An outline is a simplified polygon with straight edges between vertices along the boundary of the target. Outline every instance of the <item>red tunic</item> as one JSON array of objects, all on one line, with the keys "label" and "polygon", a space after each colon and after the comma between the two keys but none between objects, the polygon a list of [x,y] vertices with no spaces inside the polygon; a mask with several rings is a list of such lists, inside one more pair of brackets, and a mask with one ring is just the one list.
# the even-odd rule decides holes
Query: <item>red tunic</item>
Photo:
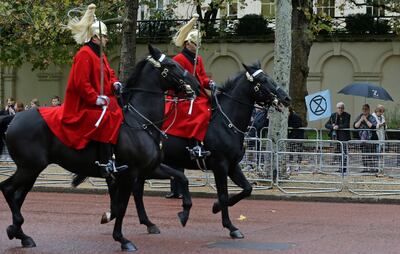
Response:
[{"label": "red tunic", "polygon": [[[162,128],[167,129],[171,124],[173,125],[167,130],[167,134],[187,138],[195,138],[196,140],[203,141],[210,121],[211,113],[209,98],[205,91],[205,88],[209,88],[209,83],[210,79],[206,76],[202,58],[198,55],[198,61],[196,67],[196,78],[199,80],[201,88],[200,95],[196,97],[195,101],[194,101],[191,115],[189,115],[190,101],[186,101],[178,102],[177,107],[177,114],[175,122],[172,124],[173,120],[175,115],[173,112],[169,114]],[[182,53],[178,53],[173,59],[189,72],[193,73],[194,66]],[[171,108],[174,104],[173,102],[167,102],[165,108],[166,112],[170,112]]]},{"label": "red tunic", "polygon": [[110,103],[100,124],[96,129],[95,125],[101,114],[102,108],[96,105],[97,96],[100,94],[100,59],[92,50],[89,46],[83,46],[75,56],[71,71],[69,77],[64,103],[59,107],[47,107],[39,108],[40,113],[51,130],[66,146],[77,149],[81,149],[85,147],[90,140],[115,144],[117,141],[119,129],[123,119],[122,111],[113,92],[113,83],[117,80],[114,72],[110,67],[106,58],[104,55],[104,94],[110,98]]}]

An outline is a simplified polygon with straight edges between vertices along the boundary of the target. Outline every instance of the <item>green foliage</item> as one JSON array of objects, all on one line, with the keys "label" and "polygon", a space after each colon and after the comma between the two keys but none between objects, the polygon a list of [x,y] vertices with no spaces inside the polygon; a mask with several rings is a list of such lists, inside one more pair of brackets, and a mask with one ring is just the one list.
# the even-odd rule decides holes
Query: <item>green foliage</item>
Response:
[{"label": "green foliage", "polygon": [[385,113],[385,117],[387,125],[387,129],[396,129],[400,128],[400,104],[396,104],[396,105],[393,110],[390,110]]},{"label": "green foliage", "polygon": [[358,34],[363,34],[367,33],[374,34],[384,34],[390,31],[390,25],[389,25],[387,20],[377,19],[373,19],[375,18],[371,16],[366,14],[356,14],[352,15],[349,15],[345,20],[346,24],[346,28],[349,33]]},{"label": "green foliage", "polygon": [[139,37],[155,38],[162,37],[169,37],[176,32],[178,27],[179,27],[179,23],[176,21],[177,17],[172,9],[168,9],[166,10],[157,10],[153,11],[152,15],[148,19],[148,21],[138,23],[139,33]]},{"label": "green foliage", "polygon": [[235,30],[236,30],[237,35],[241,36],[254,35],[264,35],[272,33],[272,29],[268,27],[268,22],[263,16],[255,14],[249,14],[244,16],[239,20],[239,22]]},{"label": "green foliage", "polygon": [[[51,62],[57,65],[72,62],[72,57],[78,47],[74,42],[69,31],[64,28],[68,21],[67,12],[74,7],[81,6],[84,8],[93,1],[61,0],[49,0],[43,1],[33,0],[1,0],[0,5],[0,64],[10,66],[19,66],[26,62],[32,63],[34,68],[45,69]],[[116,8],[121,5],[121,1],[112,0],[105,3],[100,3],[102,9],[107,11],[102,12],[101,9],[97,12],[97,16],[104,20],[103,12],[109,15],[118,15]]]}]

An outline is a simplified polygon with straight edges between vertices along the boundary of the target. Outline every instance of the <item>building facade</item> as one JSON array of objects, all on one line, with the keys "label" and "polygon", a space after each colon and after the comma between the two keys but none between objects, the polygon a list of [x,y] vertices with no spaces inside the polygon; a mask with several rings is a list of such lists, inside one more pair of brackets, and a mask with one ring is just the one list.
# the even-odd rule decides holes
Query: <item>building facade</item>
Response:
[{"label": "building facade", "polygon": [[[327,89],[331,90],[333,104],[331,110],[335,110],[335,102],[342,101],[346,104],[346,108],[353,118],[361,112],[361,106],[366,102],[370,104],[372,109],[379,103],[384,104],[387,109],[387,114],[390,120],[390,113],[400,109],[399,71],[400,65],[400,41],[395,40],[378,42],[342,42],[333,40],[322,42],[315,42],[311,50],[309,62],[310,71],[308,79],[308,92],[311,93]],[[42,105],[49,105],[52,96],[57,95],[63,97],[69,73],[69,66],[52,67],[45,71],[31,71],[30,64],[26,64],[16,70],[4,68],[0,80],[0,90],[3,103],[6,97],[14,97],[18,101],[28,103],[33,98],[38,98]],[[272,74],[273,66],[274,48],[273,43],[250,42],[246,43],[204,43],[200,53],[203,57],[206,71],[219,85],[242,69],[242,63],[251,63],[259,60],[266,72]],[[393,96],[394,102],[388,102],[346,95],[337,94],[338,91],[346,85],[357,81],[375,83],[385,88]],[[170,44],[156,44],[157,47],[170,56],[174,55],[180,50]],[[137,49],[137,55],[138,59],[145,57],[147,53],[147,44],[138,44]],[[115,53],[108,56],[114,69],[118,71],[119,56]],[[321,122],[310,122],[311,127],[321,127],[325,123]]]}]

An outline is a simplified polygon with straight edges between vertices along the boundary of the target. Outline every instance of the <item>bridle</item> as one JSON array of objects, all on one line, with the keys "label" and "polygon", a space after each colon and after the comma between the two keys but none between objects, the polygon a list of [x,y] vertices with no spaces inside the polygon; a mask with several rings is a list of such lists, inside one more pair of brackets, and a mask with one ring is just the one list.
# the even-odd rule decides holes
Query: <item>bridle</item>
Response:
[{"label": "bridle", "polygon": [[[246,102],[244,102],[226,93],[222,90],[218,90],[213,93],[213,94],[217,107],[219,111],[223,116],[226,120],[228,122],[227,125],[229,129],[233,129],[234,131],[246,136],[248,135],[248,131],[244,131],[239,129],[227,115],[223,110],[222,107],[219,102],[218,97],[217,95],[220,94],[236,102],[247,106],[253,108],[251,109],[257,108],[263,110],[268,110],[269,106],[268,107],[268,108],[264,106],[262,107],[258,106],[254,104],[250,104]],[[255,94],[260,93],[261,88],[260,90],[261,85],[257,77],[260,73],[264,73],[262,69],[258,69],[258,70],[251,74],[250,74],[247,70],[245,74],[247,79],[253,86],[253,90]],[[269,91],[270,95],[270,96],[275,99],[272,101],[278,101],[276,97],[276,95]],[[277,88],[276,91],[278,90]]]},{"label": "bridle", "polygon": [[[134,126],[128,122],[126,117],[124,117],[124,124],[131,129],[144,130],[151,136],[153,137],[148,127],[153,127],[157,132],[161,134],[162,138],[167,138],[167,134],[156,125],[164,122],[168,115],[157,121],[152,121],[149,119],[142,113],[130,103],[133,93],[131,93],[128,99],[128,101],[123,107],[123,112],[131,112],[137,115],[142,119],[144,123]],[[172,72],[168,69],[167,65],[162,66],[162,63],[166,57],[163,53],[158,60],[154,59],[152,56],[149,56],[145,59],[154,66],[159,72],[162,79],[166,82],[180,83],[178,90],[184,91],[188,94],[194,93],[190,86],[186,84],[184,80],[175,76],[171,74]],[[148,93],[163,96],[165,96],[165,93],[142,88],[128,88],[123,91],[139,92]],[[185,69],[182,77],[185,77],[188,73]],[[161,140],[159,146],[161,147]]]}]

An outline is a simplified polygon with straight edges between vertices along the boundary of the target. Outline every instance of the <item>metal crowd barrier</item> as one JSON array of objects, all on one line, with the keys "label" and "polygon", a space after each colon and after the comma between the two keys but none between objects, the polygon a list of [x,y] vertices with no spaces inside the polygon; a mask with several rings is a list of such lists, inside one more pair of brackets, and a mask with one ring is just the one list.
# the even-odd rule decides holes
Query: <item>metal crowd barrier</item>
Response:
[{"label": "metal crowd barrier", "polygon": [[[246,178],[251,184],[254,190],[262,190],[271,189],[273,186],[273,171],[274,167],[273,158],[273,144],[270,139],[253,137],[246,137],[244,140],[244,145],[246,149],[245,153],[242,159],[239,164]],[[243,190],[239,187],[228,178],[228,189],[231,191],[238,191]],[[216,184],[215,186],[214,176],[210,173],[209,180],[209,186],[216,190]]]},{"label": "metal crowd barrier", "polygon": [[348,162],[347,167],[348,173],[346,177],[346,184],[350,192],[359,195],[387,195],[400,194],[400,141],[350,141],[346,143]]},{"label": "metal crowd barrier", "polygon": [[[203,187],[208,185],[209,183],[209,173],[198,170],[192,170],[188,169],[190,170],[185,170],[185,175],[189,181],[189,187]],[[147,184],[149,188],[170,188],[170,181],[169,179],[167,180],[146,180],[146,184]]]},{"label": "metal crowd barrier", "polygon": [[336,141],[309,140],[301,139],[281,139],[277,141],[276,160],[276,164],[277,174],[276,185],[283,193],[291,194],[333,192],[340,192],[343,188],[343,146],[342,142]]},{"label": "metal crowd barrier", "polygon": [[0,151],[0,175],[5,176],[11,176],[14,172],[16,168],[16,167],[13,161],[10,156],[7,148],[5,144],[2,151]]},{"label": "metal crowd barrier", "polygon": [[246,147],[246,151],[243,158],[239,164],[248,181],[252,183],[254,190],[261,189],[271,189],[273,182],[273,144],[271,140],[266,138],[246,138],[244,142]]},{"label": "metal crowd barrier", "polygon": [[[288,134],[293,130],[304,130],[304,138],[307,139],[320,139],[320,134],[318,129],[316,128],[306,127],[294,128],[288,127]],[[258,134],[258,137],[263,138],[267,138],[268,134],[268,127],[263,127]]]},{"label": "metal crowd barrier", "polygon": [[[360,139],[359,135],[359,131],[369,131],[374,132],[381,131],[378,129],[362,129],[348,128],[344,128],[346,129],[341,129],[337,131],[349,131],[350,133],[351,140],[358,140]],[[388,140],[400,140],[400,129],[388,129],[384,130],[385,139]],[[332,138],[327,135],[329,134],[330,130],[324,128],[319,130],[319,139],[324,140],[329,140]]]},{"label": "metal crowd barrier", "polygon": [[[54,169],[46,169],[40,174],[35,183],[35,186],[44,186],[66,184],[70,184],[72,179],[72,173],[69,173],[62,169],[52,170]],[[8,150],[5,145],[2,152],[1,150],[0,161],[0,175],[10,177],[16,171],[16,166],[9,154]]]}]

